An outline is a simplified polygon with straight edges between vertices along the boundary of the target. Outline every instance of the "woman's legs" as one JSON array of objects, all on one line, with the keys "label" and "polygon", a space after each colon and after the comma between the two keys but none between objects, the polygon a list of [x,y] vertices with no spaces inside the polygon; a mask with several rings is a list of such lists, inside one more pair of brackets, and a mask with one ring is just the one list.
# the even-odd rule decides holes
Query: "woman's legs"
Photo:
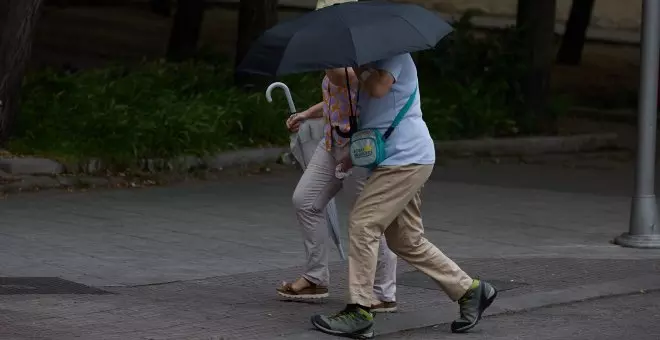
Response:
[{"label": "woman's legs", "polygon": [[338,192],[341,188],[342,182],[335,177],[335,169],[337,162],[331,153],[326,150],[323,143],[320,143],[300,180],[293,194],[293,203],[296,213],[298,222],[302,230],[307,262],[303,277],[311,283],[322,286],[327,286],[329,282],[328,261],[328,247],[331,243],[328,234],[328,229],[325,210],[328,203]]}]

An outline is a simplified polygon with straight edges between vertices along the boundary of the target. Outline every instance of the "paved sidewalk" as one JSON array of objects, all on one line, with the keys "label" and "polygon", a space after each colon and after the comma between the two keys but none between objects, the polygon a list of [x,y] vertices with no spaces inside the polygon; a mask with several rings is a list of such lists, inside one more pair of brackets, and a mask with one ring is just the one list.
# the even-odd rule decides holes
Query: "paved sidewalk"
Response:
[{"label": "paved sidewalk", "polygon": [[[461,340],[507,340],[524,339],[547,340],[619,340],[624,339],[647,340],[655,340],[660,339],[660,325],[657,321],[660,316],[660,293],[656,293],[622,296],[582,302],[566,305],[548,307],[520,314],[505,315],[485,319],[480,330],[473,333],[459,336]],[[448,339],[442,326],[437,326],[429,328],[387,336],[382,339],[392,340],[397,339],[416,340]]]},{"label": "paved sidewalk", "polygon": [[[296,278],[304,254],[289,199],[299,173],[291,170],[276,170],[272,174],[247,177],[231,177],[215,182],[198,182],[163,188],[75,193],[56,192],[11,196],[0,203],[0,277],[57,277],[106,290],[114,294],[96,295],[0,295],[0,339],[217,339],[324,338],[310,329],[308,318],[313,313],[340,309],[345,290],[345,264],[333,253],[331,297],[323,304],[288,303],[277,300],[273,290],[280,281]],[[590,181],[613,185],[619,181],[626,181],[616,164],[605,170],[589,168],[592,176],[577,177],[583,185],[576,189],[573,182],[581,169],[549,164],[520,166],[509,164],[473,166],[464,162],[437,170],[424,192],[424,208],[427,236],[474,275],[495,281],[504,291],[491,313],[501,313],[614,294],[625,294],[644,289],[660,289],[659,251],[627,249],[611,245],[609,241],[627,228],[629,198],[614,190],[599,191]],[[403,263],[400,267],[398,297],[403,311],[397,315],[380,316],[377,331],[382,334],[451,321],[457,309],[427,280]],[[508,167],[522,184],[489,175]],[[341,197],[339,214],[346,216],[345,197]],[[551,188],[543,188],[547,178],[557,178]]]}]

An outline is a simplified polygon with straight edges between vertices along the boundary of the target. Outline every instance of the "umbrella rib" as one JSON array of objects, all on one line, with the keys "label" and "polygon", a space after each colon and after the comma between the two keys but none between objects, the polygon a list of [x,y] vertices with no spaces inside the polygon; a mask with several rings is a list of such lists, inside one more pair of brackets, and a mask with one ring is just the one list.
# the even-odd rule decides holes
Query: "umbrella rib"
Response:
[{"label": "umbrella rib", "polygon": [[[404,21],[410,26],[414,29],[426,40],[427,40],[427,43],[431,44],[429,38],[424,34],[414,25],[406,18],[402,16],[397,16]],[[432,45],[435,46],[435,44]]]},{"label": "umbrella rib", "polygon": [[[343,16],[339,15],[338,16],[340,20],[348,29],[349,34],[349,38],[351,42],[351,45],[353,49],[354,55],[355,53],[356,61],[355,59],[356,64],[359,64],[358,60],[357,50],[355,47],[355,41],[353,38],[353,34],[350,24],[349,26],[345,20],[344,20]],[[359,65],[354,65],[357,66],[361,66]]]}]

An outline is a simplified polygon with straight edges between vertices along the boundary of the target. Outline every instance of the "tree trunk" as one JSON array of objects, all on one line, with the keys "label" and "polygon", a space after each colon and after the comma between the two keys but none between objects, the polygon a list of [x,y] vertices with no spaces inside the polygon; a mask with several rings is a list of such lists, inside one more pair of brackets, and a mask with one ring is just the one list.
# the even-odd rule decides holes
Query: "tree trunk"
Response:
[{"label": "tree trunk", "polygon": [[196,53],[204,14],[205,4],[205,0],[178,0],[177,5],[177,10],[175,14],[169,40],[167,55],[168,60],[173,61],[181,61],[193,57]]},{"label": "tree trunk", "polygon": [[152,12],[159,15],[163,16],[168,17],[171,15],[171,0],[150,0],[150,4]]},{"label": "tree trunk", "polygon": [[[262,33],[276,24],[278,20],[277,5],[277,0],[241,0],[239,10],[238,29],[238,33],[236,49],[235,64],[237,67],[246,55],[251,45]],[[237,85],[246,85],[247,79],[244,75],[240,75],[235,73],[235,81]]]},{"label": "tree trunk", "polygon": [[518,0],[517,5],[516,28],[521,29],[525,27],[530,19],[528,14],[530,5],[534,0]]},{"label": "tree trunk", "polygon": [[523,14],[526,27],[523,28],[523,37],[527,50],[530,70],[524,82],[525,109],[520,120],[525,130],[534,133],[544,133],[553,134],[557,131],[556,118],[548,107],[548,103],[550,91],[550,75],[554,57],[554,44],[556,9],[556,0],[545,0],[541,1],[534,1],[527,4]]},{"label": "tree trunk", "polygon": [[589,26],[592,12],[595,0],[573,0],[570,14],[560,48],[557,57],[557,62],[566,65],[579,65],[581,61],[582,52],[585,42],[587,30]]},{"label": "tree trunk", "polygon": [[20,108],[20,96],[23,79],[31,53],[33,39],[36,23],[39,17],[42,0],[1,0],[0,5],[0,143],[4,144],[9,139],[16,116]]}]

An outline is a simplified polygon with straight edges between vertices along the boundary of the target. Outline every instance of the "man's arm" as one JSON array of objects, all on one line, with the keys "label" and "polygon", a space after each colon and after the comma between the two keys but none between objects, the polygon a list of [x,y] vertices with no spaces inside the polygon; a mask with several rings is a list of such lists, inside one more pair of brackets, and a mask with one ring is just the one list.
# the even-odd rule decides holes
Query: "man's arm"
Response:
[{"label": "man's arm", "polygon": [[377,98],[381,98],[385,96],[391,89],[395,81],[395,79],[391,73],[387,71],[378,69],[374,70],[369,70],[369,74],[364,79],[363,76],[367,70],[360,70],[358,77],[361,81],[363,91],[364,90],[372,97]]},{"label": "man's arm", "polygon": [[402,69],[401,59],[398,56],[393,58],[376,62],[367,69],[362,67],[356,70],[357,77],[361,81],[362,87],[371,97],[377,98],[381,98],[388,94],[393,85],[397,81]]}]

